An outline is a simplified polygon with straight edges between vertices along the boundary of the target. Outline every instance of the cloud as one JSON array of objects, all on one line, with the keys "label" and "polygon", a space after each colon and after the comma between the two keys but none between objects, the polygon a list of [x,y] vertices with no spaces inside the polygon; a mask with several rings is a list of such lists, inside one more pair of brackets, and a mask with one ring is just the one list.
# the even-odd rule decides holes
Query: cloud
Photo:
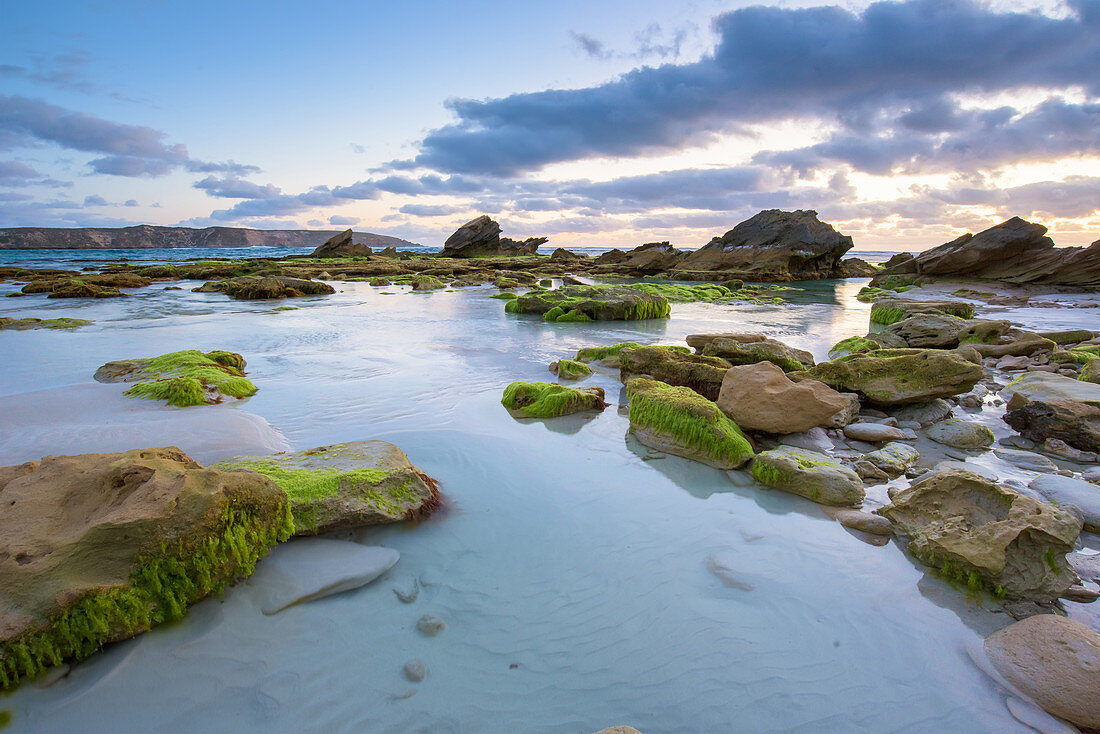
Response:
[{"label": "cloud", "polygon": [[89,195],[84,198],[83,205],[85,208],[94,206],[98,207],[103,206],[107,206],[108,204],[107,200],[98,195]]},{"label": "cloud", "polygon": [[333,215],[329,217],[329,224],[336,226],[352,226],[357,224],[361,221],[360,218],[354,217]]},{"label": "cloud", "polygon": [[403,214],[425,217],[448,216],[466,210],[467,207],[440,205],[405,204],[398,209]]},{"label": "cloud", "polygon": [[935,120],[935,109],[920,114],[921,104],[954,93],[993,93],[1022,87],[1063,88],[1078,86],[1093,96],[1100,92],[1100,0],[1067,0],[1072,13],[1061,19],[1030,13],[998,12],[974,0],[911,0],[874,3],[858,14],[837,7],[787,8],[755,6],[721,14],[712,23],[719,40],[714,50],[695,63],[638,68],[606,84],[581,89],[540,91],[487,100],[457,99],[448,102],[458,121],[427,133],[414,159],[395,162],[395,168],[422,167],[448,173],[513,176],[553,163],[595,157],[633,156],[670,151],[712,140],[716,134],[743,130],[745,126],[797,118],[829,121],[857,133],[883,109],[904,108],[911,130]]},{"label": "cloud", "polygon": [[0,182],[7,181],[22,181],[40,178],[43,176],[32,167],[21,162],[15,161],[0,161]]},{"label": "cloud", "polygon": [[209,196],[221,198],[262,199],[272,199],[280,195],[281,190],[277,187],[270,184],[262,185],[243,180],[235,176],[230,175],[221,178],[209,176],[193,184],[194,188],[206,191]]},{"label": "cloud", "polygon": [[600,59],[606,59],[612,56],[603,42],[587,34],[573,31],[571,30],[569,34],[575,45],[589,57]]}]

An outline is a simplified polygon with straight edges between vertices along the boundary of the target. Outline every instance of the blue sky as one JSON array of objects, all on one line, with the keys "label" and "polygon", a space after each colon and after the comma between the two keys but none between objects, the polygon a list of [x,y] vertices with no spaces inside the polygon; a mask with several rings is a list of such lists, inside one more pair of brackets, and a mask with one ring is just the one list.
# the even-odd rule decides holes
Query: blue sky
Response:
[{"label": "blue sky", "polygon": [[512,237],[547,234],[555,244],[631,244],[667,239],[686,247],[699,246],[762,208],[814,208],[866,248],[921,249],[1017,215],[1047,223],[1059,244],[1088,244],[1100,235],[1100,0],[1001,2],[934,0],[842,4],[717,2],[399,3],[146,2],[20,3],[0,0],[0,226],[116,226],[137,223],[327,228],[349,226],[435,244],[476,213],[491,213]]}]

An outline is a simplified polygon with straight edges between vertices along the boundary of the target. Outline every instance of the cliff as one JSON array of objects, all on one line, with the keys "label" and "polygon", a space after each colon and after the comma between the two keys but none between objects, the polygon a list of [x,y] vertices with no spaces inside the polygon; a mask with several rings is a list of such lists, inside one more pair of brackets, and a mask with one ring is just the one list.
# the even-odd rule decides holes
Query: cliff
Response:
[{"label": "cliff", "polygon": [[[0,249],[137,249],[194,247],[211,248],[259,246],[316,247],[340,232],[327,230],[264,230],[228,227],[210,227],[201,229],[150,225],[138,225],[124,228],[60,228],[26,227],[0,229]],[[355,232],[353,242],[373,247],[408,247],[417,244],[399,238],[369,233]]]}]

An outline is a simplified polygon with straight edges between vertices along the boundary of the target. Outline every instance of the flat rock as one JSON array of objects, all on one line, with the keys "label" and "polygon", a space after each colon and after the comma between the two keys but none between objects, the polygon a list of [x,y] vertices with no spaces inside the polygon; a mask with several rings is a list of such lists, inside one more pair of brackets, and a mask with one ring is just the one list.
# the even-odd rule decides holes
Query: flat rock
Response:
[{"label": "flat rock", "polygon": [[269,615],[275,614],[293,605],[312,601],[369,584],[394,566],[400,558],[398,551],[388,548],[362,545],[352,542],[317,538],[304,538],[277,546],[259,566],[248,584],[258,591],[262,613]]},{"label": "flat rock", "polygon": [[898,442],[890,442],[881,448],[865,454],[863,458],[874,466],[890,476],[896,476],[905,473],[914,467],[919,459],[919,453],[913,446]]},{"label": "flat rock", "polygon": [[855,472],[841,464],[839,460],[825,455],[790,446],[780,446],[775,449],[758,454],[752,462],[752,477],[764,485],[804,497],[820,504],[835,506],[859,505],[865,497],[863,482]]},{"label": "flat rock", "polygon": [[1100,385],[1082,381],[1060,375],[1041,372],[1028,372],[1012,381],[1000,391],[1000,396],[1009,403],[1017,394],[1028,401],[1048,402],[1055,401],[1071,401],[1083,403],[1100,408]]},{"label": "flat rock", "polygon": [[923,427],[939,421],[951,415],[952,407],[947,401],[941,398],[923,403],[912,404],[903,406],[892,411],[892,415],[900,422],[914,422],[919,424]]},{"label": "flat rock", "polygon": [[994,442],[995,438],[991,430],[987,427],[978,423],[961,419],[949,419],[934,424],[926,430],[926,436],[939,443],[956,448],[969,449],[978,449],[990,447]]},{"label": "flat rock", "polygon": [[861,393],[874,403],[885,406],[924,403],[934,399],[954,396],[968,392],[984,377],[984,368],[970,361],[960,351],[932,349],[885,349],[874,352],[853,355],[822,363],[804,373],[807,377],[819,380],[839,391]]},{"label": "flat rock", "polygon": [[876,535],[888,536],[892,534],[892,524],[887,518],[860,510],[844,508],[833,513],[833,517],[842,525],[849,528]]},{"label": "flat rock", "polygon": [[1034,479],[1028,486],[1059,506],[1071,505],[1079,509],[1084,520],[1084,528],[1093,532],[1100,532],[1100,487],[1085,480],[1053,474],[1044,474]]},{"label": "flat rock", "polygon": [[343,232],[333,236],[313,251],[310,257],[317,258],[363,257],[372,254],[372,249],[366,245],[353,243],[354,231],[349,228]]},{"label": "flat rock", "polygon": [[997,457],[1019,468],[1031,471],[1046,473],[1058,471],[1059,466],[1045,456],[1030,451],[1004,448],[996,448],[992,451]]},{"label": "flat rock", "polygon": [[903,429],[879,423],[860,422],[849,424],[843,428],[845,436],[851,439],[873,443],[889,441],[905,440],[908,436]]}]

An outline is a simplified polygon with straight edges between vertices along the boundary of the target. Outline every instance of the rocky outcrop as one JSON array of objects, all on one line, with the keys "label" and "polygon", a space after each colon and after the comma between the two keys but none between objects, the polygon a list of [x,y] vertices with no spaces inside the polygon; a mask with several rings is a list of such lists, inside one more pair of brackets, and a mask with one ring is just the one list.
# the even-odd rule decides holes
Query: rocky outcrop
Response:
[{"label": "rocky outcrop", "polygon": [[1013,598],[1053,600],[1066,591],[1076,578],[1065,559],[1080,532],[1081,522],[1070,513],[999,485],[973,472],[951,469],[932,474],[893,495],[892,503],[878,510],[910,538],[909,551],[925,564],[958,581]]},{"label": "rocky outcrop", "polygon": [[563,322],[582,322],[616,320],[636,320],[668,318],[672,310],[667,299],[659,295],[624,286],[564,286],[553,290],[534,290],[507,302],[504,310],[509,313],[526,313],[542,315],[544,321]]},{"label": "rocky outcrop", "polygon": [[957,351],[928,349],[891,349],[851,355],[820,364],[802,374],[822,382],[839,391],[861,393],[873,402],[882,405],[900,405],[926,402],[936,398],[950,397],[968,392],[984,375],[984,368],[969,361]]},{"label": "rocky outcrop", "polygon": [[671,386],[663,382],[642,378],[635,378],[626,382],[626,392],[629,399],[629,416],[631,433],[644,445],[722,469],[734,469],[742,466],[752,459],[753,452],[751,445],[734,422],[722,413],[714,403],[687,387]]},{"label": "rocky outcrop", "polygon": [[183,407],[220,403],[226,398],[246,398],[258,392],[256,387],[244,374],[245,360],[240,354],[217,350],[206,353],[195,350],[184,350],[150,358],[137,358],[108,362],[97,369],[93,379],[105,383],[138,383],[124,393],[128,397],[163,400],[169,405]]},{"label": "rocky outcrop", "polygon": [[1027,401],[1013,405],[1010,401],[1009,408],[1003,418],[1006,423],[1026,438],[1041,444],[1048,439],[1057,439],[1080,451],[1100,452],[1100,407],[1073,400],[1042,399]]},{"label": "rocky outcrop", "polygon": [[1088,730],[1100,729],[1100,636],[1097,632],[1076,621],[1053,614],[1039,614],[1014,623],[990,635],[985,642],[985,651],[994,668],[1009,682],[1051,714]]},{"label": "rocky outcrop", "polygon": [[817,452],[791,446],[780,446],[775,449],[758,454],[752,464],[752,475],[755,480],[767,486],[804,497],[820,504],[835,506],[859,505],[865,497],[863,482],[856,473],[841,464],[839,460]]},{"label": "rocky outcrop", "polygon": [[1100,287],[1100,240],[1087,247],[1057,248],[1049,237],[1045,226],[1014,217],[976,235],[967,234],[941,246],[925,251],[913,259],[895,264],[881,272],[871,284],[893,275],[911,274],[935,277],[992,280],[1015,283],[1032,283]]},{"label": "rocky outcrop", "polygon": [[[263,230],[228,227],[210,227],[202,229],[148,225],[139,225],[123,228],[59,228],[25,227],[0,229],[0,249],[136,249],[193,247],[214,248],[264,246],[281,247],[314,247],[340,233],[330,230]],[[416,244],[399,238],[370,233],[355,233],[355,240],[369,246],[416,246]]]},{"label": "rocky outcrop", "polygon": [[742,273],[749,279],[794,280],[836,277],[843,254],[853,247],[852,238],[841,234],[831,226],[819,220],[815,211],[803,210],[788,212],[775,209],[762,211],[686,257],[679,266],[685,270],[718,270]]},{"label": "rocky outcrop", "polygon": [[270,479],[287,493],[293,515],[296,536],[313,535],[336,530],[383,524],[427,517],[441,505],[436,482],[413,464],[400,448],[388,442],[374,440],[323,446],[303,451],[266,456],[238,457],[212,466],[222,471],[258,473]]},{"label": "rocky outcrop", "polygon": [[716,403],[721,410],[743,429],[774,434],[786,434],[803,432],[817,426],[838,427],[848,424],[859,411],[859,402],[854,394],[843,395],[817,380],[806,380],[796,383],[791,381],[781,368],[767,361],[754,364],[735,366],[725,372]]},{"label": "rocky outcrop", "polygon": [[131,637],[158,624],[182,618],[187,606],[252,572],[255,563],[279,540],[285,540],[293,531],[286,494],[267,478],[253,473],[229,473],[202,467],[175,447],[49,458],[0,469],[0,617],[0,686],[6,689],[68,660],[86,658],[106,643]]},{"label": "rocky outcrop", "polygon": [[[632,274],[641,276],[662,273],[675,269],[686,256],[685,252],[673,248],[668,241],[647,243],[625,253],[620,257],[613,256],[616,272]],[[596,264],[601,264],[598,258]],[[610,252],[620,252],[615,250]]]},{"label": "rocky outcrop", "polygon": [[621,381],[625,383],[636,377],[648,377],[670,385],[690,388],[709,400],[716,400],[719,396],[726,371],[732,366],[722,358],[688,354],[659,346],[621,349],[618,356]]},{"label": "rocky outcrop", "polygon": [[353,239],[354,235],[353,230],[349,228],[343,232],[334,236],[315,249],[311,256],[315,258],[338,258],[367,256],[372,254],[372,249],[366,245],[354,243]]},{"label": "rocky outcrop", "polygon": [[14,330],[18,331],[39,329],[70,330],[94,323],[89,320],[65,317],[53,319],[42,319],[34,317],[17,318],[7,317],[0,317],[0,330]]},{"label": "rocky outcrop", "polygon": [[192,291],[201,293],[212,292],[221,292],[236,300],[263,300],[333,294],[336,290],[330,285],[323,282],[285,276],[243,276],[221,281],[208,282]]},{"label": "rocky outcrop", "polygon": [[968,325],[966,320],[944,313],[912,313],[905,318],[886,327],[885,333],[894,335],[903,340],[907,346],[918,348],[952,348],[958,346],[960,339],[960,332]]},{"label": "rocky outcrop", "polygon": [[1056,401],[1073,401],[1100,408],[1100,385],[1073,379],[1065,376],[1041,372],[1027,372],[1011,382],[1001,391],[1002,397],[1009,402],[1009,409],[1021,406],[1024,401],[1035,401],[1049,403]]},{"label": "rocky outcrop", "polygon": [[764,361],[771,362],[786,372],[800,371],[815,366],[812,353],[791,347],[779,341],[753,334],[708,334],[706,335],[691,335],[686,338],[689,345],[701,345],[700,351],[703,355],[721,357],[733,365],[753,364]]},{"label": "rocky outcrop", "polygon": [[532,237],[521,242],[500,237],[501,229],[499,224],[487,215],[482,215],[463,225],[446,240],[440,256],[458,258],[497,256],[514,256],[535,255],[539,246],[549,240],[544,237]]}]

